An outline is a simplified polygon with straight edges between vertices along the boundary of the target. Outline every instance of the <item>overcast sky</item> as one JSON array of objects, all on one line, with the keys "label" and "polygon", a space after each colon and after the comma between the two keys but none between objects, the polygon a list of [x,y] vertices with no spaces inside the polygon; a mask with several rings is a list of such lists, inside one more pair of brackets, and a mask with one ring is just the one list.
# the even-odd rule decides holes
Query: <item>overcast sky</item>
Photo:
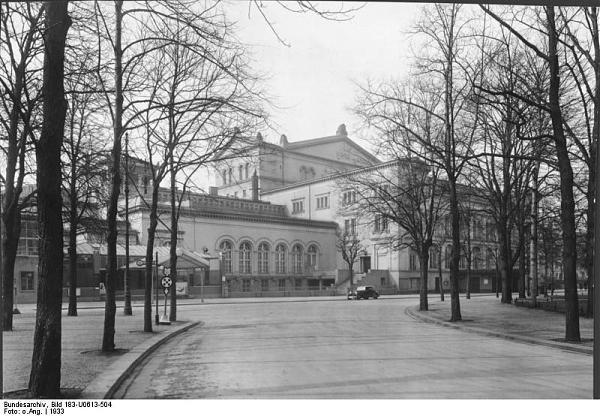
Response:
[{"label": "overcast sky", "polygon": [[[369,77],[375,79],[395,77],[399,78],[406,74],[410,51],[408,45],[409,36],[407,32],[422,5],[390,3],[369,3],[353,14],[354,19],[343,22],[330,21],[311,13],[297,14],[288,11],[276,3],[265,3],[267,12],[278,33],[290,46],[285,46],[278,40],[255,7],[248,12],[248,5],[245,1],[227,4],[226,9],[229,19],[237,21],[237,36],[251,46],[255,68],[270,75],[265,87],[280,108],[271,110],[272,120],[276,125],[276,131],[262,132],[268,141],[277,142],[281,134],[286,134],[290,142],[335,134],[337,126],[342,123],[346,124],[350,137],[361,142],[359,133],[360,122],[351,113],[357,91],[354,82],[360,82]],[[320,7],[337,8],[340,4],[324,4]],[[348,7],[354,7],[356,3],[344,3]]]}]

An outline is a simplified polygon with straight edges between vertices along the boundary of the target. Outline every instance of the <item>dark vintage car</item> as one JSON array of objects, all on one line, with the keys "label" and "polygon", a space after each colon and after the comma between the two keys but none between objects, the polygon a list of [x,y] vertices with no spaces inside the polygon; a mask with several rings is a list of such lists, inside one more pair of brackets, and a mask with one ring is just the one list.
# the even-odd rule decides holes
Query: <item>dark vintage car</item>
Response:
[{"label": "dark vintage car", "polygon": [[373,286],[359,286],[355,289],[352,289],[348,291],[347,299],[357,299],[355,300],[363,299],[367,299],[371,298],[376,299],[379,297],[379,293],[375,289]]}]

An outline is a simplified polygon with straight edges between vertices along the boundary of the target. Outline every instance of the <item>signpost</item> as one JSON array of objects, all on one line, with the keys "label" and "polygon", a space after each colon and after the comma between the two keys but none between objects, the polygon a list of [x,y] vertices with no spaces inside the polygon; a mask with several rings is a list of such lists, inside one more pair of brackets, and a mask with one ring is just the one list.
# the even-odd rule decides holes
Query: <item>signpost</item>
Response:
[{"label": "signpost", "polygon": [[163,288],[163,292],[165,296],[164,313],[159,322],[159,324],[170,325],[170,321],[167,314],[167,301],[169,292],[173,282],[170,276],[170,267],[163,267],[163,276],[161,280],[161,285]]}]

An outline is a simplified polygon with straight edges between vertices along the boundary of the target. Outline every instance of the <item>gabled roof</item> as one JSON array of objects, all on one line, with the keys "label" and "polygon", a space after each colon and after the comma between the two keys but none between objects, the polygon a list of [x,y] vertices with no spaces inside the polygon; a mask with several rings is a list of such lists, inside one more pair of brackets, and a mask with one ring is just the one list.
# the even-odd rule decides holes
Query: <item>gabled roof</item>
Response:
[{"label": "gabled roof", "polygon": [[287,150],[294,150],[305,149],[316,146],[326,144],[338,142],[344,143],[354,148],[368,160],[375,164],[381,163],[381,161],[376,157],[359,145],[345,135],[339,135],[335,135],[293,142],[288,142],[284,148]]}]

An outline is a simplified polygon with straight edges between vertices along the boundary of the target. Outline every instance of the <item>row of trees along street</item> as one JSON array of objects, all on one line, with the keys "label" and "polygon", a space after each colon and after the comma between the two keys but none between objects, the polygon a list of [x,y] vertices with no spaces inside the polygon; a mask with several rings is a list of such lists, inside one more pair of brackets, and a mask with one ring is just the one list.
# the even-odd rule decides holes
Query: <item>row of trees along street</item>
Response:
[{"label": "row of trees along street", "polygon": [[[554,266],[558,249],[564,277],[566,312],[565,339],[580,341],[577,283],[577,264],[586,268],[589,292],[587,313],[591,317],[594,226],[595,151],[600,125],[600,55],[597,8],[578,8],[441,5],[426,5],[411,31],[414,60],[405,79],[380,81],[369,79],[358,83],[359,94],[354,109],[371,135],[374,146],[385,159],[398,161],[396,166],[406,171],[395,174],[385,171],[363,175],[358,174],[344,180],[362,196],[352,209],[373,214],[373,218],[385,217],[400,227],[393,244],[411,247],[419,255],[421,274],[421,309],[427,310],[427,279],[430,250],[444,235],[442,223],[449,213],[451,253],[450,274],[451,321],[461,320],[459,297],[459,264],[461,255],[466,258],[468,276],[473,259],[470,237],[474,225],[471,219],[479,213],[493,220],[497,237],[497,262],[502,284],[502,302],[511,304],[513,289],[525,298],[527,289],[526,273],[531,275],[531,296],[536,303],[540,254],[546,269]],[[512,288],[510,274],[516,267],[520,276],[518,288]],[[577,243],[584,247],[582,259],[577,259]],[[441,259],[441,250],[432,250]]]},{"label": "row of trees along street", "polygon": [[[236,155],[236,150],[247,145],[254,132],[267,121],[265,106],[269,104],[260,84],[262,78],[250,65],[249,51],[236,36],[220,1],[203,4],[188,0],[157,3],[143,1],[14,3],[0,3],[0,80],[2,88],[2,148],[5,168],[1,178],[4,191],[2,202],[2,247],[3,331],[12,331],[14,269],[23,211],[35,206],[40,236],[36,323],[29,391],[33,397],[60,397],[61,311],[63,267],[63,220],[68,234],[69,278],[69,316],[77,316],[76,235],[81,226],[105,234],[108,251],[105,315],[102,351],[109,352],[115,350],[115,290],[117,275],[117,235],[121,189],[138,184],[124,177],[123,165],[139,159],[149,162],[151,191],[141,200],[150,210],[145,277],[144,331],[152,332],[151,305],[152,259],[157,223],[166,220],[157,215],[159,185],[164,181],[169,183],[171,216],[165,225],[171,232],[171,271],[176,272],[177,224],[186,192],[195,189],[194,176],[208,164]],[[329,20],[346,20],[356,8],[330,11],[317,9],[310,1],[271,6],[282,7],[292,13],[314,13]],[[281,42],[285,42],[269,18],[268,6],[253,0],[248,4]],[[131,299],[126,290],[124,314],[131,314]],[[176,321],[176,303],[173,290],[170,319]],[[37,185],[31,193],[26,186],[35,176]]]},{"label": "row of trees along street", "polygon": [[[144,331],[152,332],[151,303],[152,264],[156,226],[162,220],[171,232],[171,271],[176,271],[177,225],[186,190],[195,189],[194,178],[200,168],[242,148],[267,119],[260,75],[251,68],[246,46],[238,40],[221,4],[180,0],[169,2],[92,2],[0,3],[0,66],[3,169],[2,244],[3,331],[12,330],[14,268],[23,211],[36,206],[40,239],[36,322],[29,390],[33,397],[60,397],[61,309],[63,266],[63,220],[69,235],[69,316],[77,316],[76,230],[87,222],[105,224],[108,258],[102,351],[115,350],[115,290],[117,275],[117,222],[123,181],[123,160],[148,160],[151,180],[143,201],[150,210],[145,277]],[[460,321],[459,266],[461,255],[472,258],[464,227],[471,227],[470,212],[481,210],[494,221],[498,243],[497,261],[502,283],[502,302],[512,302],[511,272],[515,266],[532,274],[532,298],[537,299],[537,259],[561,256],[567,305],[565,339],[580,341],[576,271],[578,235],[585,248],[581,264],[586,268],[590,290],[593,267],[595,163],[600,123],[600,48],[597,8],[466,6],[451,4],[424,6],[410,34],[414,53],[413,66],[405,80],[361,81],[355,111],[372,134],[374,147],[388,160],[410,161],[401,165],[400,181],[368,175],[354,180],[358,192],[365,188],[365,209],[401,226],[395,243],[413,248],[419,255],[421,267],[420,309],[427,309],[427,279],[430,250],[440,240],[441,218],[449,217],[451,320]],[[333,20],[349,18],[348,12],[319,12],[309,1],[282,5],[291,12],[312,12]],[[168,221],[157,216],[159,185],[169,182],[171,215]],[[274,29],[262,2],[249,2],[266,24]],[[526,282],[519,282],[519,296],[525,297]],[[126,297],[125,312],[131,313],[130,297]],[[176,320],[175,298],[169,318]],[[24,185],[36,181],[35,192]],[[587,309],[591,314],[591,289]],[[352,237],[347,244],[358,246]]]}]

